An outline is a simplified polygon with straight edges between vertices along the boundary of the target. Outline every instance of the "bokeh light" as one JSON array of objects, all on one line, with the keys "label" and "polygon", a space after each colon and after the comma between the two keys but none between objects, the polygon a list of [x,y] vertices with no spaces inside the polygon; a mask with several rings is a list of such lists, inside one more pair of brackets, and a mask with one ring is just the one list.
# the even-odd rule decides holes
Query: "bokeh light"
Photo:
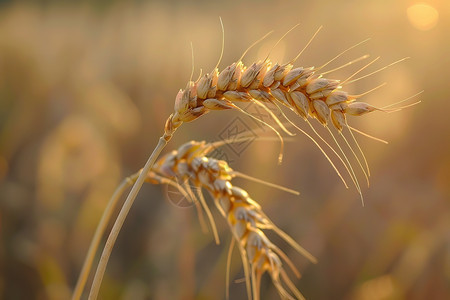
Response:
[{"label": "bokeh light", "polygon": [[418,29],[424,31],[429,30],[435,27],[437,23],[439,18],[439,14],[437,10],[432,6],[426,3],[417,3],[410,6],[407,10],[408,19],[413,26]]}]

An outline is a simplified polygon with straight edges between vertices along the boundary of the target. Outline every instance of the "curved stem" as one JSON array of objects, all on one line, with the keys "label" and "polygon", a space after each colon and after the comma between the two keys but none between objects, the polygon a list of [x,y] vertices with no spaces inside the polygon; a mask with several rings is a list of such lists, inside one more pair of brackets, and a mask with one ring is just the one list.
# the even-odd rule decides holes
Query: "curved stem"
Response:
[{"label": "curved stem", "polygon": [[167,143],[166,139],[161,137],[157,145],[147,161],[138,178],[134,184],[113,226],[113,227],[104,247],[95,275],[92,287],[88,299],[93,300],[97,299],[98,294],[103,277],[109,258],[118,235],[129,211],[139,191],[143,184],[148,172]]},{"label": "curved stem", "polygon": [[113,212],[120,198],[126,189],[132,185],[138,177],[138,173],[124,179],[116,189],[105,209],[95,232],[94,236],[92,240],[81,271],[76,285],[72,296],[72,300],[79,300],[81,296],[91,269],[95,254],[97,250],[102,237],[105,230]]}]

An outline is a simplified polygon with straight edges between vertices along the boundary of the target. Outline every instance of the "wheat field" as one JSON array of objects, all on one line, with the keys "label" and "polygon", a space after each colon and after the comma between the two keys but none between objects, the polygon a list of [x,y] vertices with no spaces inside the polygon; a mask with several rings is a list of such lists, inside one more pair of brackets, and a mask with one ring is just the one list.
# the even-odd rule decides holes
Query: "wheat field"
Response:
[{"label": "wheat field", "polygon": [[[178,90],[185,87],[191,72],[191,41],[194,49],[195,80],[201,68],[205,74],[214,68],[220,55],[222,36],[219,17],[224,21],[225,47],[220,70],[236,61],[250,44],[271,30],[276,32],[251,50],[243,60],[246,65],[264,58],[277,40],[295,24],[300,23],[271,53],[271,61],[287,61],[296,56],[319,26],[325,26],[296,64],[305,67],[322,65],[345,49],[369,37],[370,41],[350,51],[333,63],[335,67],[366,54],[381,58],[367,73],[404,57],[411,59],[346,87],[351,94],[363,93],[386,81],[386,86],[365,96],[363,101],[381,108],[424,90],[419,105],[391,114],[376,112],[351,120],[354,127],[389,141],[388,146],[358,135],[358,140],[371,167],[370,188],[361,183],[365,204],[363,208],[355,188],[346,189],[324,156],[310,140],[301,134],[285,141],[283,164],[277,162],[280,145],[278,141],[255,141],[218,149],[213,156],[227,161],[232,168],[300,191],[300,197],[236,178],[236,185],[245,188],[262,206],[273,222],[317,258],[318,264],[310,264],[276,234],[267,236],[289,256],[302,275],[294,284],[307,299],[450,299],[450,241],[448,233],[450,226],[450,123],[446,114],[450,107],[447,80],[450,76],[449,43],[446,31],[449,27],[450,4],[445,1],[430,1],[440,16],[415,14],[411,1],[382,2],[268,1],[101,1],[97,2],[47,1],[4,1],[0,6],[0,299],[69,299],[95,229],[109,198],[122,179],[142,167],[159,136],[163,133],[165,120],[173,111]],[[168,189],[144,184],[125,223],[109,262],[100,292],[100,299],[225,299],[225,273],[230,232],[219,212],[211,207],[222,242],[218,247],[211,233],[202,232],[195,208],[185,203],[175,202]],[[206,115],[179,128],[164,153],[173,150],[190,140],[218,141],[240,130],[274,136],[271,131],[236,111],[225,111]],[[246,289],[239,254],[235,252],[232,261],[230,299],[246,299]],[[278,299],[277,291],[266,275],[261,282],[261,299]],[[359,68],[352,66],[332,73],[331,79],[345,79]],[[268,118],[264,113],[248,107],[249,112]],[[421,23],[434,16],[436,23]]]}]

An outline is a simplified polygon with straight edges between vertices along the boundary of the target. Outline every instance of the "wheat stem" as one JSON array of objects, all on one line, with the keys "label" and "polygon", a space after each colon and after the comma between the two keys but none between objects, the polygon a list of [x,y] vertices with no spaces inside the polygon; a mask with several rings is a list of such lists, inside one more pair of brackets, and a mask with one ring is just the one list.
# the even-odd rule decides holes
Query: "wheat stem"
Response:
[{"label": "wheat stem", "polygon": [[157,145],[147,161],[138,178],[134,184],[114,224],[103,250],[95,275],[92,287],[88,299],[93,300],[97,299],[98,294],[100,287],[106,268],[109,258],[118,235],[129,211],[139,191],[143,184],[148,172],[167,143],[165,138],[161,137]]},{"label": "wheat stem", "polygon": [[226,271],[226,292],[225,299],[228,300],[230,299],[229,294],[230,281],[231,265],[232,252],[235,245],[235,239],[233,238],[231,238],[227,256]]},{"label": "wheat stem", "polygon": [[76,285],[72,296],[72,300],[78,300],[81,296],[87,280],[87,278],[91,269],[95,254],[97,250],[102,236],[104,232],[114,210],[121,196],[128,187],[131,186],[138,176],[138,173],[124,179],[117,188],[109,201],[107,206],[104,211],[100,221],[98,225],[87,254],[81,271]]}]

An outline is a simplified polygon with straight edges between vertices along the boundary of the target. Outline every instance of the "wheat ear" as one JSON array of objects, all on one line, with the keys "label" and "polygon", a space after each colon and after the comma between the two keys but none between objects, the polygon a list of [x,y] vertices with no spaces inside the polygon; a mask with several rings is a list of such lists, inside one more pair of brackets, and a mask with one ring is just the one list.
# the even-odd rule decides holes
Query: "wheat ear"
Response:
[{"label": "wheat ear", "polygon": [[[161,158],[148,175],[150,180],[158,182],[162,177],[173,181],[183,181],[187,180],[196,187],[197,195],[204,209],[208,210],[201,188],[208,190],[212,196],[218,209],[227,221],[240,252],[246,278],[246,283],[249,299],[260,300],[260,278],[267,271],[271,277],[274,285],[282,298],[289,299],[304,299],[301,294],[289,278],[283,267],[283,260],[299,278],[300,275],[298,271],[285,253],[268,239],[262,230],[272,230],[288,243],[301,254],[314,263],[318,262],[309,252],[295,242],[291,237],[276,226],[264,213],[260,205],[250,197],[246,191],[231,184],[231,179],[236,176],[249,177],[231,169],[225,161],[209,158],[205,156],[213,147],[209,144],[191,141]],[[211,227],[216,236],[214,220],[210,219]],[[283,188],[287,191],[292,192],[290,189]],[[157,179],[155,173],[160,174]]]},{"label": "wheat ear", "polygon": [[[101,239],[120,198],[127,188],[128,188],[134,184],[143,170],[141,169],[140,171],[124,179],[115,190],[104,211],[91,242],[87,253],[75,287],[72,296],[72,300],[76,300],[80,299],[88,277],[91,270],[95,254],[97,252]],[[184,197],[193,201],[192,195],[176,182],[156,174],[150,171],[144,179],[152,183],[167,184],[175,187],[182,193]],[[244,134],[231,140],[225,140],[209,144],[198,154],[207,153],[218,147],[231,143],[236,143],[250,139]],[[235,172],[234,176],[239,176],[288,192],[298,195],[298,192],[270,183],[266,182],[238,172]],[[271,137],[259,137],[256,139],[261,141],[266,140],[272,141],[275,139]],[[161,160],[155,165],[161,165]],[[199,218],[203,217],[200,215],[201,211],[199,211]]]},{"label": "wheat ear", "polygon": [[[175,111],[169,119],[172,123],[189,122],[196,118],[213,110],[223,110],[234,109],[249,115],[235,104],[239,102],[251,102],[265,108],[266,104],[282,104],[303,118],[310,125],[314,132],[338,157],[346,169],[363,201],[361,189],[355,172],[343,149],[330,131],[329,131],[341,154],[328,144],[310,124],[307,118],[313,118],[329,130],[330,125],[338,131],[339,135],[353,154],[369,184],[370,170],[364,154],[356,139],[353,135],[347,121],[347,116],[361,116],[369,112],[378,111],[388,112],[400,110],[408,106],[389,109],[378,108],[363,102],[356,102],[356,100],[381,86],[375,88],[368,92],[358,95],[352,95],[342,90],[343,86],[368,77],[389,67],[403,61],[408,58],[401,59],[366,75],[353,79],[358,74],[379,59],[374,59],[342,82],[338,80],[325,78],[325,75],[369,57],[365,55],[329,71],[323,71],[325,67],[345,53],[367,41],[367,39],[348,48],[340,53],[317,69],[313,67],[294,67],[294,63],[306,49],[321,29],[320,27],[306,45],[294,59],[287,63],[280,64],[271,62],[268,55],[264,60],[254,63],[247,67],[241,61],[249,49],[268,35],[266,35],[247,49],[238,61],[230,65],[220,72],[216,65],[213,71],[200,77],[195,82],[189,81],[185,89],[178,92],[175,102]],[[345,137],[343,130],[346,126],[349,130],[350,134],[362,157],[363,163]],[[314,141],[329,161],[346,186],[346,182],[322,148]],[[290,134],[274,114],[270,114],[282,130]],[[279,161],[282,157],[283,141],[278,132],[271,125],[266,124],[280,136],[281,146]],[[258,121],[265,123],[253,116]],[[304,131],[296,127],[304,134]]]},{"label": "wheat ear", "polygon": [[[249,298],[259,299],[260,279],[263,273],[268,272],[277,290],[283,298],[294,299],[283,285],[283,282],[298,300],[304,298],[288,277],[282,266],[283,259],[298,277],[299,274],[292,262],[283,252],[266,237],[263,231],[268,229],[274,231],[300,253],[315,263],[316,259],[289,236],[276,226],[263,212],[260,206],[249,197],[247,192],[231,184],[230,180],[236,176],[247,178],[291,193],[298,194],[298,192],[259,180],[231,169],[226,162],[204,156],[216,147],[231,142],[227,141],[207,144],[203,142],[190,142],[181,146],[177,151],[173,151],[161,158],[145,176],[145,181],[152,183],[165,184],[171,184],[180,190],[185,197],[190,197],[188,192],[177,181],[189,179],[197,188],[197,195],[201,202],[206,203],[200,188],[206,188],[214,198],[217,206],[222,214],[227,220],[234,237],[238,244],[246,275],[246,281]],[[110,215],[121,194],[143,174],[142,170],[125,179],[116,190],[103,216],[95,235],[83,268],[86,272],[79,279],[81,290],[74,296],[79,298],[97,247]],[[208,209],[204,203],[203,208]],[[215,227],[211,224],[214,232]],[[214,222],[211,218],[209,222]],[[242,138],[235,141],[246,139]]]}]

